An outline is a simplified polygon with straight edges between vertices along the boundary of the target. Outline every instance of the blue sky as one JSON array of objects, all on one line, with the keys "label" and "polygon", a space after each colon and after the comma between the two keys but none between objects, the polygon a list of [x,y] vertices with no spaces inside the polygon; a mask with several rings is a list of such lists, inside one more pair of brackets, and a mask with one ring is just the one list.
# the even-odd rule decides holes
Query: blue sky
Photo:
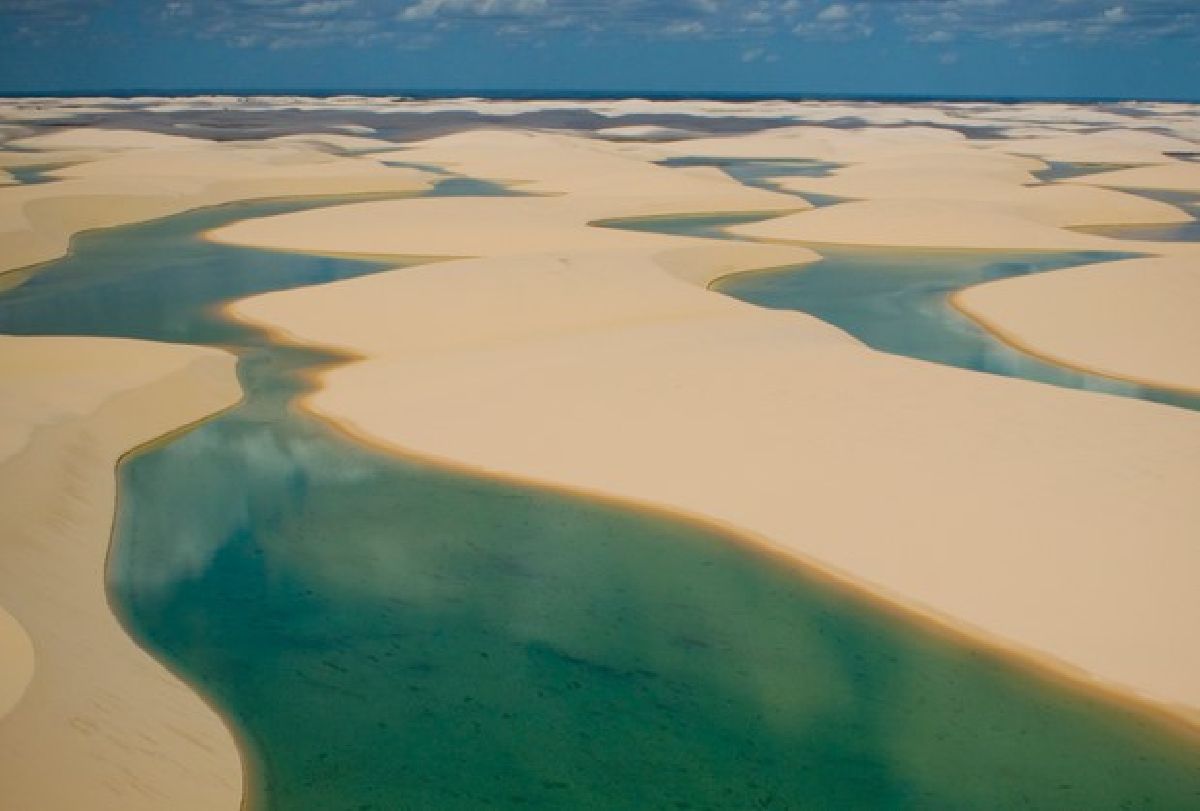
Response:
[{"label": "blue sky", "polygon": [[0,0],[0,90],[171,89],[446,89],[625,90],[1087,97],[1200,99],[1200,0],[717,0],[163,0]]}]

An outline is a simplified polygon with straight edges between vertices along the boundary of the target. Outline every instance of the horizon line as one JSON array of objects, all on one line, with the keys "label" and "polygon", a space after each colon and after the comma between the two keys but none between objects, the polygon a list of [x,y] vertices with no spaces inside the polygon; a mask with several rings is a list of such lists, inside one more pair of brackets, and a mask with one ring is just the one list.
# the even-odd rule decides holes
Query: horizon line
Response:
[{"label": "horizon line", "polygon": [[478,98],[494,101],[613,101],[630,100],[727,101],[734,100],[757,101],[929,101],[1012,103],[1031,102],[1066,103],[1119,103],[1142,102],[1200,104],[1200,96],[1189,98],[1165,96],[1074,96],[958,93],[788,91],[604,89],[571,88],[559,90],[524,88],[358,88],[343,87],[323,88],[191,88],[101,88],[18,90],[0,89],[0,99],[69,98],[132,98],[139,97],[192,98],[206,96],[335,98],[348,96],[355,97],[400,100],[446,100]]}]

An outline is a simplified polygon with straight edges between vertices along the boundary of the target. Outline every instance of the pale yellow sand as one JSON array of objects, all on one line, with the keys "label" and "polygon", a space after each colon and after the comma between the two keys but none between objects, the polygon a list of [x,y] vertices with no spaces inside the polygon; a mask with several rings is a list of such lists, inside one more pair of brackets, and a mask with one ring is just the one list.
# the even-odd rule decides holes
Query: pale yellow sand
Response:
[{"label": "pale yellow sand", "polygon": [[415,192],[429,187],[427,174],[406,168],[388,168],[367,157],[342,157],[290,142],[262,146],[220,145],[189,139],[140,133],[108,133],[101,131],[70,131],[26,140],[52,147],[46,156],[61,156],[58,146],[121,145],[121,150],[51,172],[60,182],[5,188],[0,195],[0,272],[58,258],[68,250],[71,237],[81,231],[137,222],[200,207],[268,197],[385,192]]},{"label": "pale yellow sand", "polygon": [[935,148],[966,144],[966,137],[954,131],[919,126],[852,130],[806,125],[779,128],[748,136],[730,136],[702,138],[673,143],[655,145],[645,153],[664,156],[693,156],[727,158],[772,159],[802,159],[849,163],[886,156],[897,157],[912,154],[928,154]]},{"label": "pale yellow sand", "polygon": [[202,139],[133,130],[122,130],[91,128],[75,128],[32,136],[12,141],[11,145],[27,149],[48,150],[107,149],[112,150],[182,148],[202,146],[210,143]]},{"label": "pale yellow sand", "polygon": [[360,135],[321,133],[307,133],[303,134],[290,135],[269,139],[260,143],[313,147],[338,154],[350,154],[395,149],[395,143],[381,139],[366,137]]},{"label": "pale yellow sand", "polygon": [[1195,150],[1195,144],[1183,139],[1150,132],[1142,132],[1125,129],[1095,132],[1073,135],[1051,135],[1047,137],[1015,138],[993,143],[995,149],[1011,154],[1035,155],[1047,160],[1082,163],[1125,163],[1132,164],[1173,162],[1162,152],[1189,151]]},{"label": "pale yellow sand", "polygon": [[[1171,191],[1200,192],[1200,163],[1185,161],[1175,161],[1168,164],[1117,170],[1071,178],[1068,182],[1087,185],[1108,186],[1117,188],[1166,190]],[[1193,145],[1193,151],[1200,151],[1200,146]]]},{"label": "pale yellow sand", "polygon": [[949,166],[893,166],[881,161],[846,168],[828,177],[783,177],[776,182],[783,188],[800,193],[810,192],[848,198],[876,200],[947,201],[997,204],[1014,214],[1042,224],[1064,227],[1090,226],[1114,224],[1173,224],[1189,222],[1192,217],[1177,207],[1128,193],[1082,185],[1036,185],[1036,180],[1022,172],[1003,172],[987,167],[956,166],[952,159]]},{"label": "pale yellow sand", "polygon": [[569,195],[562,208],[602,212],[607,216],[632,216],[693,211],[696,199],[705,199],[705,211],[773,210],[792,211],[810,207],[796,196],[743,187],[718,170],[704,168],[694,171],[665,168],[625,155],[625,145],[552,133],[521,131],[475,130],[416,144],[399,151],[372,155],[375,159],[439,165],[468,176],[514,183],[521,192],[549,195]]},{"label": "pale yellow sand", "polygon": [[7,809],[235,809],[241,797],[241,769],[230,733],[204,703],[132,642],[108,609],[103,574],[115,504],[114,464],[128,450],[235,402],[240,395],[232,356],[217,350],[114,339],[0,337],[0,485],[6,497],[0,516],[0,672],[0,805]]},{"label": "pale yellow sand", "polygon": [[56,166],[95,160],[110,156],[112,152],[95,150],[48,150],[28,151],[6,150],[0,149],[0,167],[13,168],[18,168],[30,166]]},{"label": "pale yellow sand", "polygon": [[1034,348],[1057,362],[1121,378],[1200,392],[1200,291],[1200,254],[1189,259],[1177,257],[1139,259],[1063,270],[1030,277],[1016,277],[973,287],[957,295],[955,301],[962,310],[995,329],[1013,343]]},{"label": "pale yellow sand", "polygon": [[0,660],[5,664],[0,669],[0,719],[4,716],[20,699],[33,676],[34,670],[34,653],[32,643],[23,627],[0,605]]},{"label": "pale yellow sand", "polygon": [[595,136],[612,140],[649,141],[669,140],[694,136],[695,134],[689,130],[655,125],[628,125],[598,129],[594,132]]},{"label": "pale yellow sand", "polygon": [[1040,222],[1024,214],[1013,205],[967,201],[966,200],[916,199],[880,199],[848,202],[771,220],[727,228],[730,233],[744,237],[802,242],[876,246],[1048,250],[1119,250],[1115,240],[1073,232]]},{"label": "pale yellow sand", "polygon": [[[720,257],[699,240],[620,233],[585,235],[580,219],[641,210],[650,198],[683,212],[715,209],[688,189],[698,176],[680,171],[678,186],[616,145],[602,145],[596,171],[625,179],[618,187],[580,166],[580,156],[597,149],[530,134],[543,161],[525,168],[502,136],[490,165],[487,133],[417,145],[410,153],[489,177],[524,178],[565,195],[533,201],[418,200],[355,205],[240,224],[214,233],[215,239],[290,250],[479,256],[248,300],[234,308],[240,316],[307,341],[343,347],[367,358],[331,372],[307,406],[372,442],[504,473],[670,507],[726,523],[919,610],[1063,663],[1101,681],[1186,710],[1200,707],[1200,653],[1189,622],[1200,610],[1193,577],[1200,560],[1193,530],[1200,520],[1200,415],[1176,409],[965,372],[873,352],[832,327],[800,314],[765,311],[700,289],[719,273],[781,263],[754,246],[720,242]],[[895,240],[915,228],[930,236],[951,226],[970,235],[966,245],[1058,249],[1110,247],[1112,242],[1039,223],[1003,204],[880,200],[846,206],[841,225],[866,241],[872,216],[893,210]],[[778,224],[826,215],[827,209],[772,220]],[[933,144],[959,140],[936,132]],[[738,148],[752,155],[754,135]]]}]

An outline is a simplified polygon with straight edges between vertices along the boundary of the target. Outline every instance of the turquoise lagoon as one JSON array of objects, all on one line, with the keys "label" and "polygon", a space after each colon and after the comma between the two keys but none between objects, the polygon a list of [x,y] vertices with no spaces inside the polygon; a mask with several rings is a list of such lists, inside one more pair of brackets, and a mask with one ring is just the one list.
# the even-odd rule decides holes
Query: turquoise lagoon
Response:
[{"label": "turquoise lagoon", "polygon": [[187,432],[141,450],[120,467],[120,506],[108,573],[112,604],[133,636],[220,709],[241,741],[251,778],[247,805],[253,809],[798,809],[1193,808],[1200,805],[1200,750],[1194,737],[1150,715],[1051,679],[971,642],[935,631],[798,567],[790,567],[721,532],[658,512],[454,472],[416,459],[389,457],[349,441],[292,407],[311,369],[337,360],[317,352],[273,345],[263,333],[223,320],[220,303],[256,292],[314,284],[380,271],[378,263],[250,250],[205,243],[197,234],[226,222],[311,205],[293,202],[232,206],[79,237],[71,257],[48,265],[0,297],[0,331],[28,334],[117,335],[221,345],[238,352],[246,402]]},{"label": "turquoise lagoon", "polygon": [[[802,311],[832,323],[877,350],[966,369],[1200,410],[1200,396],[1130,383],[1050,364],[1002,343],[951,304],[953,293],[980,283],[1086,264],[1132,258],[1140,254],[1108,252],[1030,252],[940,249],[899,249],[804,243],[822,256],[814,263],[735,274],[712,282],[711,289],[766,308]],[[643,217],[597,221],[597,226],[716,239],[731,239],[723,229],[764,219],[765,213],[714,213],[700,215]],[[1188,239],[1194,225],[1163,227],[1135,227],[1139,238]],[[1104,229],[1111,236],[1126,229]]]}]

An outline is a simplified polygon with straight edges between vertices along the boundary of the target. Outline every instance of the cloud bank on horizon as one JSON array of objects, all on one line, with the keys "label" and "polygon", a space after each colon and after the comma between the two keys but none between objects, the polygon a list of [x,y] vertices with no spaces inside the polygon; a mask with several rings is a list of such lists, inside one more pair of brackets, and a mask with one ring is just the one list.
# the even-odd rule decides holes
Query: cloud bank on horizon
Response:
[{"label": "cloud bank on horizon", "polygon": [[0,40],[27,49],[52,47],[100,32],[111,48],[153,35],[212,49],[280,51],[385,50],[392,52],[431,52],[470,42],[477,53],[465,55],[468,62],[490,49],[559,46],[584,49],[598,41],[623,41],[633,64],[646,56],[635,52],[647,43],[708,45],[712,53],[736,53],[737,61],[762,67],[792,57],[801,49],[828,46],[925,49],[943,66],[954,66],[968,49],[1106,48],[1175,49],[1174,59],[1200,43],[1200,2],[1196,0],[161,0],[0,0]]}]

